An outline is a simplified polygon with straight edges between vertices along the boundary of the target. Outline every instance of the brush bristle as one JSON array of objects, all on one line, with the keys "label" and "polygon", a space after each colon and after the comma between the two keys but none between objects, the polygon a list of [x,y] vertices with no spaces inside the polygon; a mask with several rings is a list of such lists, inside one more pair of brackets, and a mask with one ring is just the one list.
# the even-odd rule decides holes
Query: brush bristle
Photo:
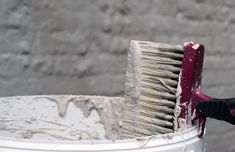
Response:
[{"label": "brush bristle", "polygon": [[130,138],[144,136],[148,136],[152,135],[161,134],[173,132],[174,128],[174,112],[176,101],[176,93],[180,71],[181,66],[183,57],[183,46],[180,45],[157,43],[141,41],[132,41],[128,55],[128,65],[126,73],[125,98],[125,107],[123,117],[123,125],[120,133],[122,137],[126,138]]}]

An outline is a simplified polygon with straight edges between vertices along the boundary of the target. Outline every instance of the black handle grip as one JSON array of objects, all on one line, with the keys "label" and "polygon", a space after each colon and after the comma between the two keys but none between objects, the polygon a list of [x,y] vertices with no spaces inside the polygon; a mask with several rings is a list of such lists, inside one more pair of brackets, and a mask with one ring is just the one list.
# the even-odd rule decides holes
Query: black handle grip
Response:
[{"label": "black handle grip", "polygon": [[196,108],[199,113],[206,117],[214,118],[215,119],[219,120],[223,120],[232,124],[235,125],[235,116],[233,113],[232,115],[232,110],[235,110],[235,98],[230,98],[228,99],[213,99],[209,101],[205,101],[199,102],[199,103]]}]

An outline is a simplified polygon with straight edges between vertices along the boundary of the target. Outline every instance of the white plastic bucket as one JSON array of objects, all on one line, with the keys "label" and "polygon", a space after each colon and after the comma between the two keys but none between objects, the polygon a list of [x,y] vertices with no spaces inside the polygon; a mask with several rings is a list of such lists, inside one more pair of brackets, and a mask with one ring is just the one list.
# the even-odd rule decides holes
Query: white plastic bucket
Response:
[{"label": "white plastic bucket", "polygon": [[[123,110],[123,98],[115,97],[80,96],[27,96],[23,97],[18,97],[0,98],[0,152],[21,152],[25,151],[36,152],[38,151],[43,152],[54,151],[75,152],[96,152],[100,151],[113,152],[119,151],[128,152],[201,152],[205,151],[204,144],[204,140],[197,137],[197,128],[193,127],[178,133],[159,135],[137,139],[120,140],[114,138],[118,138],[117,131],[121,124],[120,121],[120,115]],[[58,107],[58,100],[61,100]],[[58,115],[58,109],[60,113],[61,116]],[[69,104],[71,102],[75,103],[77,104]]]}]

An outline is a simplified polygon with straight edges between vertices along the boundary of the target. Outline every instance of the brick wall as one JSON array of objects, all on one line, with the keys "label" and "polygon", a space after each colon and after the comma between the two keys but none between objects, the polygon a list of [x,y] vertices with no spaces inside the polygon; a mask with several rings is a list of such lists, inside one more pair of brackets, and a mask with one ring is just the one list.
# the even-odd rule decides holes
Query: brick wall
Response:
[{"label": "brick wall", "polygon": [[[166,0],[125,0],[23,0],[0,0],[0,96],[24,95],[39,94],[96,94],[112,96],[122,95],[124,90],[124,75],[125,71],[127,50],[131,39],[143,40],[172,43],[182,43],[189,40],[205,44],[206,48],[206,53],[203,77],[203,90],[211,96],[222,97],[230,97],[235,96],[235,79],[234,81],[235,70],[235,1],[231,0]],[[209,152],[231,151],[235,151],[235,127],[226,123],[210,120],[207,126],[207,140]]]}]

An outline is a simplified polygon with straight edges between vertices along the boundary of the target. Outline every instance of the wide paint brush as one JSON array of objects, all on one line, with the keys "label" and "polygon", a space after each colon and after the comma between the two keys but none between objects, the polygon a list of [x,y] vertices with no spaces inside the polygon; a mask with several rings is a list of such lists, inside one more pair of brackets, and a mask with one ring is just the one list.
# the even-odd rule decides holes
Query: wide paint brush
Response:
[{"label": "wide paint brush", "polygon": [[[128,65],[126,75],[125,100],[125,107],[123,117],[123,126],[120,131],[123,138],[128,138],[146,136],[175,132],[186,129],[192,126],[199,125],[199,137],[203,136],[206,118],[207,116],[217,118],[218,114],[225,121],[217,109],[217,113],[212,110],[208,112],[208,107],[214,108],[214,100],[222,102],[225,100],[221,99],[214,99],[204,94],[200,91],[201,85],[204,52],[204,47],[203,45],[190,42],[182,45],[158,43],[143,41],[132,41],[128,57]],[[232,105],[228,109],[233,119],[233,115]],[[228,99],[225,101],[232,100],[233,99]],[[229,101],[225,103],[228,105]]]}]

